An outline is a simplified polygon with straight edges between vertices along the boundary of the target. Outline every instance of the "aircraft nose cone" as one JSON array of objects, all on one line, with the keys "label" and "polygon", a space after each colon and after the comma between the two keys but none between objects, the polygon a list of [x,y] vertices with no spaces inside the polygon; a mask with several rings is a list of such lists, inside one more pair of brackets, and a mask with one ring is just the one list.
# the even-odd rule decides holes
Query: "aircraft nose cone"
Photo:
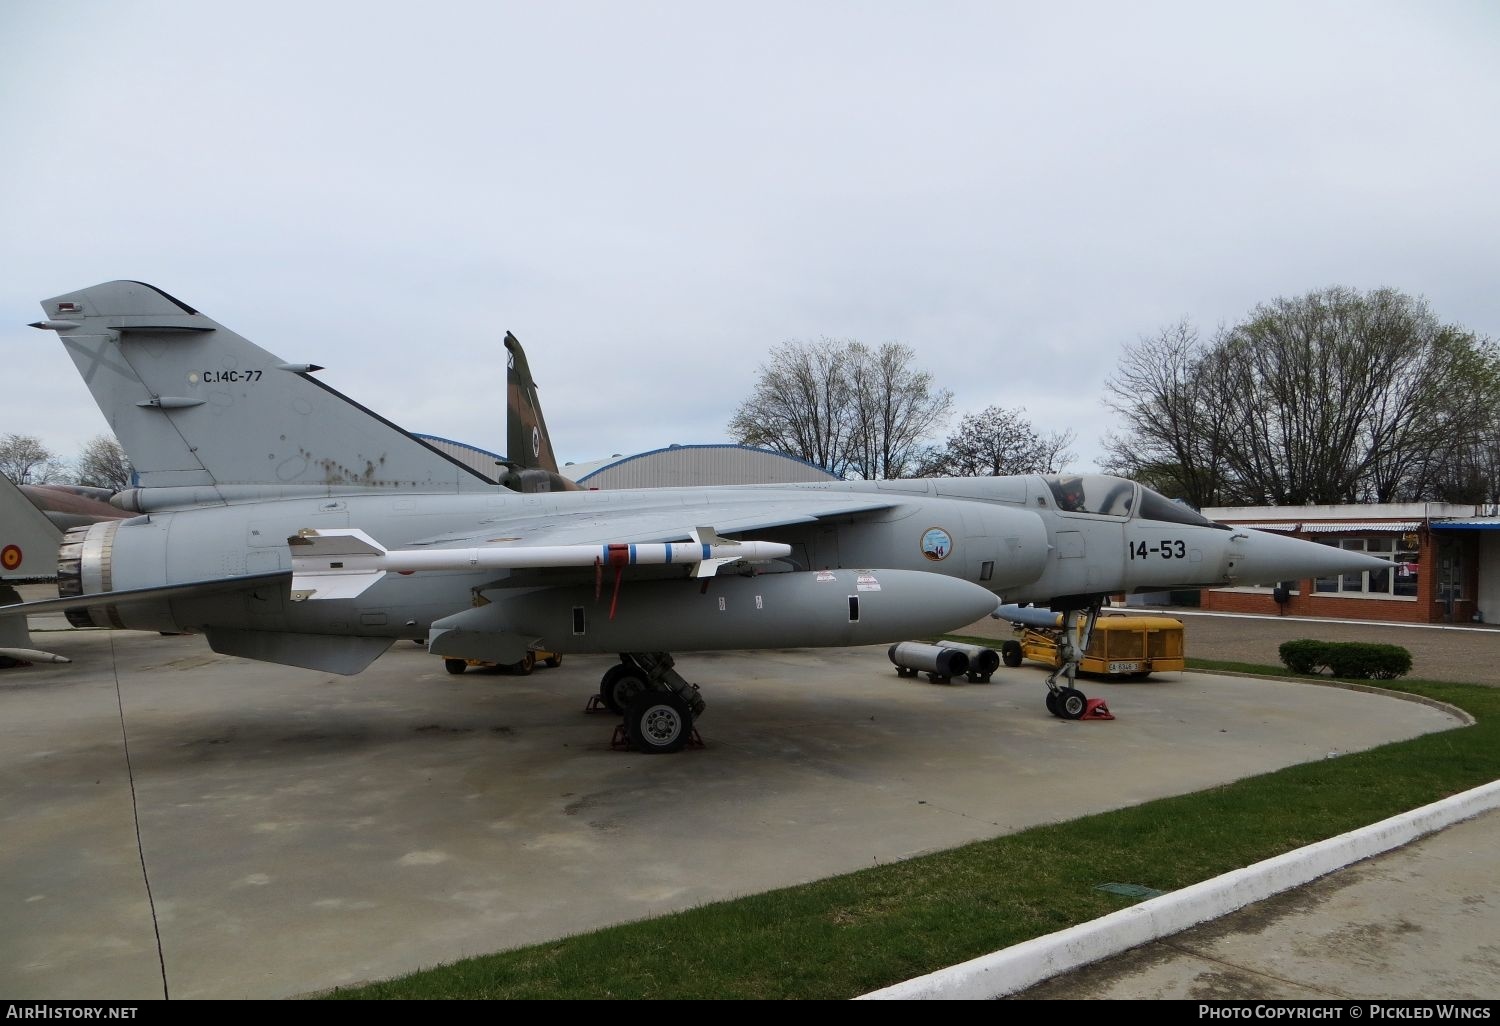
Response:
[{"label": "aircraft nose cone", "polygon": [[1335,576],[1340,574],[1389,569],[1392,565],[1391,561],[1334,546],[1261,531],[1240,528],[1236,530],[1230,550],[1228,574],[1236,583],[1244,585],[1273,585],[1282,581]]}]

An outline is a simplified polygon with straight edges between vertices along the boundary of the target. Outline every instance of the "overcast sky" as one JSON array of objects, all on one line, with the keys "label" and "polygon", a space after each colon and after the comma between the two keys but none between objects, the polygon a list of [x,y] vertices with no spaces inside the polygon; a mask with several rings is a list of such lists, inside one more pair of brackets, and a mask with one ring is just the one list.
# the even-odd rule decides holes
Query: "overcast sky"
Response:
[{"label": "overcast sky", "polygon": [[1019,406],[1040,430],[1076,429],[1077,469],[1093,470],[1109,420],[1103,388],[1125,345],[1185,316],[1211,331],[1262,302],[1336,284],[1425,295],[1440,319],[1500,337],[1500,7],[1492,3],[902,3],[266,2],[0,0],[0,352],[4,353],[0,433],[35,434],[66,458],[107,427],[54,334],[29,329],[43,298],[121,277],[151,283],[288,360],[324,364],[322,380],[406,427],[504,451],[504,331],[525,344],[560,459],[578,461],[679,443],[727,442],[726,425],[773,344],[824,337],[908,343],[964,411]]}]

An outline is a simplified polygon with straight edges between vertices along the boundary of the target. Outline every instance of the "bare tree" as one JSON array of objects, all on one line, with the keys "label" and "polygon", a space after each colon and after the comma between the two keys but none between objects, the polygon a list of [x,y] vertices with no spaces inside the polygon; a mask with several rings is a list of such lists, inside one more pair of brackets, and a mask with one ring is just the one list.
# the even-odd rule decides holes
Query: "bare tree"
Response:
[{"label": "bare tree", "polygon": [[825,338],[816,343],[789,341],[772,349],[770,363],[762,365],[752,395],[739,406],[729,426],[729,432],[743,444],[761,446],[794,456],[843,477],[847,452],[849,388],[840,363],[847,344]]},{"label": "bare tree", "polygon": [[1355,327],[1359,315],[1352,296],[1342,290],[1330,290],[1294,300],[1280,299],[1256,308],[1249,320],[1233,329],[1221,343],[1231,366],[1221,407],[1234,429],[1234,443],[1227,452],[1229,466],[1246,498],[1254,502],[1295,505],[1349,502],[1355,498],[1363,461],[1364,421],[1377,397],[1379,377],[1385,373],[1378,354],[1368,351]]},{"label": "bare tree", "polygon": [[1497,397],[1494,376],[1482,372],[1495,361],[1493,351],[1470,333],[1440,325],[1423,301],[1386,288],[1365,294],[1334,287],[1291,300],[1281,299],[1259,307],[1224,340],[1224,351],[1233,369],[1223,403],[1235,432],[1228,465],[1247,499],[1278,504],[1337,503],[1367,499],[1380,502],[1421,497],[1436,466],[1462,441],[1481,431]]},{"label": "bare tree", "polygon": [[761,366],[752,395],[740,404],[727,430],[742,444],[763,446],[803,459],[840,477],[855,476],[870,478],[900,476],[917,466],[923,437],[947,419],[952,394],[934,387],[931,375],[911,368],[912,349],[892,342],[873,350],[856,341],[824,338],[815,343],[790,341],[772,349],[769,362]]},{"label": "bare tree", "polygon": [[1181,498],[1197,508],[1216,505],[1225,498],[1225,452],[1228,441],[1228,425],[1219,408],[1225,365],[1213,357],[1214,345],[1202,343],[1197,330],[1185,319],[1126,349],[1115,374],[1109,381],[1105,404],[1124,418],[1124,433],[1109,435],[1104,441],[1109,471],[1139,479],[1171,497]]},{"label": "bare tree", "polygon": [[1477,477],[1493,449],[1500,396],[1500,359],[1493,344],[1459,328],[1441,325],[1423,301],[1386,288],[1363,294],[1347,288],[1330,288],[1257,306],[1248,318],[1203,345],[1186,322],[1128,349],[1111,384],[1110,406],[1125,417],[1125,431],[1106,442],[1113,466],[1201,507],[1231,501],[1281,505],[1433,498],[1442,493],[1486,491]]},{"label": "bare tree", "polygon": [[[1378,501],[1440,499],[1458,492],[1493,494],[1500,485],[1495,473],[1497,435],[1500,431],[1500,355],[1470,333],[1438,325],[1430,316],[1415,320],[1401,360],[1395,362],[1392,381],[1382,393],[1365,426],[1369,456],[1362,497]],[[1484,502],[1486,498],[1450,500]]]},{"label": "bare tree", "polygon": [[1062,472],[1078,459],[1078,455],[1072,447],[1078,436],[1074,429],[1069,428],[1059,431],[1054,431],[1038,436],[1039,446],[1036,472],[1048,474]]},{"label": "bare tree", "polygon": [[100,435],[86,443],[75,463],[77,484],[119,491],[130,486],[133,469],[121,445],[114,438]]},{"label": "bare tree", "polygon": [[850,344],[847,354],[852,400],[849,463],[849,471],[865,479],[895,479],[914,473],[919,462],[922,440],[941,427],[952,413],[952,392],[935,387],[931,373],[911,368],[915,353],[910,347],[890,341],[873,351],[858,343]]},{"label": "bare tree", "polygon": [[1423,473],[1421,493],[1414,497],[1452,503],[1500,505],[1500,417],[1495,417],[1489,426],[1474,439],[1456,447],[1448,453],[1442,463]]},{"label": "bare tree", "polygon": [[66,472],[65,464],[51,451],[46,448],[37,437],[11,433],[0,438],[0,471],[15,484],[45,484],[63,480]]},{"label": "bare tree", "polygon": [[978,476],[1057,472],[1077,456],[1069,448],[1076,437],[1071,429],[1044,435],[1039,433],[1023,415],[1024,409],[1011,410],[996,406],[991,406],[976,414],[968,414],[963,417],[956,432],[948,438],[946,448],[929,455],[923,472],[953,476]]}]

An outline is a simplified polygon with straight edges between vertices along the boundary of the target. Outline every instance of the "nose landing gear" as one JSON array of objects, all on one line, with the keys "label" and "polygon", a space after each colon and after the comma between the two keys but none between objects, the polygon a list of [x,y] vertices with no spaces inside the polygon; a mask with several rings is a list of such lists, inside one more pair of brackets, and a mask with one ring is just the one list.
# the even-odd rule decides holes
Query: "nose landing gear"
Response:
[{"label": "nose landing gear", "polygon": [[1048,711],[1059,718],[1074,720],[1091,719],[1114,719],[1103,699],[1088,699],[1075,685],[1079,663],[1088,646],[1103,603],[1102,598],[1095,597],[1086,607],[1064,609],[1061,649],[1063,664],[1046,678],[1047,693],[1045,701]]}]

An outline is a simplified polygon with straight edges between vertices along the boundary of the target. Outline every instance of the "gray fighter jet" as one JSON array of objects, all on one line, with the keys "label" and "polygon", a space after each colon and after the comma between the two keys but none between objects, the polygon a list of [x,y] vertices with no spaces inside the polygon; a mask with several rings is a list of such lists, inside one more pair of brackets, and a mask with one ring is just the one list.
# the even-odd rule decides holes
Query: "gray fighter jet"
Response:
[{"label": "gray fighter jet", "polygon": [[[136,468],[142,486],[120,501],[142,516],[71,530],[60,547],[60,599],[0,609],[0,616],[61,607],[76,625],[202,633],[217,652],[347,674],[358,673],[397,639],[424,640],[435,655],[513,664],[532,651],[620,654],[599,685],[603,702],[624,715],[627,735],[642,752],[682,748],[704,706],[701,694],[674,669],[673,651],[883,644],[961,627],[989,615],[1000,602],[1042,604],[1067,612],[1081,653],[1094,617],[1110,594],[1273,582],[1384,568],[1377,557],[1215,523],[1135,482],[1107,476],[1033,476],[603,491],[520,492],[492,484],[312,378],[313,366],[275,357],[151,285],[113,282],[47,300],[39,327],[58,332]],[[1087,701],[1075,686],[1076,652],[1048,683],[1048,709],[1065,718],[1082,717]]]}]

